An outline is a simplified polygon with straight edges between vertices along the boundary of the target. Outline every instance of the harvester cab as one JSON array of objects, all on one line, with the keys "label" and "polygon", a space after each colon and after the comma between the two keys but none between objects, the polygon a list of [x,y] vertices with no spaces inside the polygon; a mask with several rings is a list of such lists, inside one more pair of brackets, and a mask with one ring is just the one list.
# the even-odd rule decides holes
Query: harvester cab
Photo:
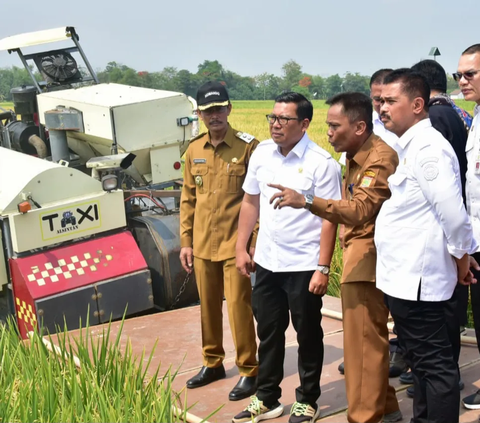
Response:
[{"label": "harvester cab", "polygon": [[[195,284],[186,285],[188,278],[181,266],[178,255],[180,249],[178,208],[182,177],[181,155],[193,134],[196,121],[194,100],[181,93],[99,82],[80,45],[78,34],[72,26],[8,37],[0,41],[0,49],[17,54],[32,78],[32,86],[12,87],[11,93],[15,111],[0,111],[0,234],[2,245],[0,256],[0,285],[6,288],[22,335],[40,324],[50,331],[66,322],[69,329],[77,328],[80,318],[94,324],[121,317],[126,309],[127,315],[140,313],[153,308],[161,310],[193,303],[198,299]],[[23,54],[24,48],[71,39],[73,47]],[[85,67],[77,65],[81,58]],[[38,71],[33,72],[32,60]]]}]

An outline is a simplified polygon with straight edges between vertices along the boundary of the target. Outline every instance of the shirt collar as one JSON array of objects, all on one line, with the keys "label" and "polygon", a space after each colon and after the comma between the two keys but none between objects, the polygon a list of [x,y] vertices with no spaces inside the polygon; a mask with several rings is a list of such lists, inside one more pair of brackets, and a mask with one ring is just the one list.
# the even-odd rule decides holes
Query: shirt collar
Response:
[{"label": "shirt collar", "polygon": [[[233,140],[235,139],[235,134],[233,128],[228,124],[227,132],[226,133],[223,142],[230,147],[232,147]],[[205,147],[207,144],[211,144],[210,132],[207,132],[207,138],[204,145]]]},{"label": "shirt collar", "polygon": [[363,166],[370,153],[372,148],[372,144],[374,140],[378,139],[378,135],[377,137],[373,132],[367,139],[362,146],[357,152],[352,159],[352,160],[356,162],[360,167]]},{"label": "shirt collar", "polygon": [[372,119],[374,123],[382,124],[383,126],[383,123],[380,118],[380,115],[374,110],[373,109]]},{"label": "shirt collar", "polygon": [[419,132],[427,128],[432,126],[431,122],[429,118],[425,118],[418,122],[406,131],[398,140],[397,144],[403,149],[405,149],[408,144],[417,134]]},{"label": "shirt collar", "polygon": [[[291,151],[290,153],[294,153],[298,158],[302,158],[304,155],[307,147],[310,141],[310,140],[306,132],[305,132],[303,136],[300,140]],[[279,154],[281,154],[280,147],[281,146],[277,146],[277,150]]]}]

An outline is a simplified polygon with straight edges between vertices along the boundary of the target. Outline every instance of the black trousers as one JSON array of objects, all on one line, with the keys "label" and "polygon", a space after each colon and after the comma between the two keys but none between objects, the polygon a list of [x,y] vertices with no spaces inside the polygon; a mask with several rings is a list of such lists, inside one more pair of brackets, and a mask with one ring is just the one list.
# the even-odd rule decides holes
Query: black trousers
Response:
[{"label": "black trousers", "polygon": [[284,375],[285,339],[285,332],[289,324],[289,311],[297,334],[298,350],[298,368],[300,380],[300,385],[296,390],[296,401],[309,404],[314,407],[321,393],[320,386],[320,379],[324,356],[323,333],[321,322],[322,297],[312,294],[307,290],[314,271],[296,272],[272,272],[263,268],[257,264],[256,279],[252,295],[253,312],[257,322],[257,333],[260,341],[258,350],[259,358],[259,366],[257,396],[265,405],[269,407],[275,404],[281,396],[280,384]]},{"label": "black trousers", "polygon": [[397,329],[399,343],[402,347],[412,368],[414,382],[413,423],[450,423],[459,421],[459,406],[460,402],[459,381],[459,375],[448,332],[447,325],[446,302],[410,301],[396,298],[386,295],[386,300]]},{"label": "black trousers", "polygon": [[[462,308],[462,288],[466,288],[458,284],[450,300],[444,302],[445,307],[444,309],[447,317],[446,322],[449,339],[452,346],[453,355],[457,365],[458,372],[459,372],[458,363],[461,349],[460,328],[463,313]],[[397,352],[402,353],[405,357],[405,354],[400,343],[397,338],[390,339],[390,344]],[[407,364],[410,365],[410,364],[407,358]]]},{"label": "black trousers", "polygon": [[[472,269],[475,277],[479,282],[474,285],[470,285],[470,295],[472,307],[473,316],[475,332],[477,341],[477,345],[480,353],[480,272]],[[475,253],[473,256],[476,261],[480,263],[480,253]]]}]

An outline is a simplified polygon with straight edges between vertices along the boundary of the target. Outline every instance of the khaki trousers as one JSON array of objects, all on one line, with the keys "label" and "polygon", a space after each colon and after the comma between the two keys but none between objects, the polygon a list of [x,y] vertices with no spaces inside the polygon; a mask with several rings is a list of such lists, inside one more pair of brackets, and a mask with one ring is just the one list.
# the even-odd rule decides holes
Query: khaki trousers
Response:
[{"label": "khaki trousers", "polygon": [[258,372],[258,362],[255,355],[257,349],[251,301],[252,289],[250,279],[242,276],[237,271],[234,258],[218,262],[214,262],[194,257],[194,264],[195,274],[200,300],[202,338],[203,358],[203,365],[212,368],[220,366],[225,358],[225,352],[223,346],[223,318],[222,307],[224,294],[226,299],[231,330],[236,350],[236,362],[241,376],[255,376]]},{"label": "khaki trousers", "polygon": [[374,423],[382,421],[383,415],[399,410],[395,389],[389,385],[389,348],[387,322],[388,316],[388,310],[384,302],[384,294],[371,282],[351,282],[341,284],[344,338],[344,357],[346,392],[348,407],[348,421],[352,423]]}]

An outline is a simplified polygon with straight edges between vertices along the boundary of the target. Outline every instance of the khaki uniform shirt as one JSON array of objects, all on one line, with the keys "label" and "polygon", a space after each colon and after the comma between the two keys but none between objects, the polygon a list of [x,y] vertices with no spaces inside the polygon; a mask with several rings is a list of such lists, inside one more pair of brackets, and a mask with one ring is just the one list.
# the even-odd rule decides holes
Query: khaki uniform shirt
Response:
[{"label": "khaki uniform shirt", "polygon": [[311,212],[334,223],[345,224],[343,260],[344,264],[342,282],[376,282],[376,250],[374,242],[374,235],[375,221],[381,206],[391,195],[387,180],[390,175],[394,173],[398,163],[397,153],[376,135],[372,134],[351,160],[347,160],[346,169],[342,190],[342,200],[335,200],[315,198],[311,208]]},{"label": "khaki uniform shirt", "polygon": [[[235,130],[229,126],[224,141],[216,147],[212,146],[209,133],[204,133],[193,139],[186,152],[183,187],[180,206],[180,229],[181,247],[193,247],[193,255],[206,260],[221,261],[234,257],[237,238],[238,222],[241,204],[244,194],[242,187],[251,155],[259,143],[253,136]],[[252,245],[256,242],[252,238]]]}]

